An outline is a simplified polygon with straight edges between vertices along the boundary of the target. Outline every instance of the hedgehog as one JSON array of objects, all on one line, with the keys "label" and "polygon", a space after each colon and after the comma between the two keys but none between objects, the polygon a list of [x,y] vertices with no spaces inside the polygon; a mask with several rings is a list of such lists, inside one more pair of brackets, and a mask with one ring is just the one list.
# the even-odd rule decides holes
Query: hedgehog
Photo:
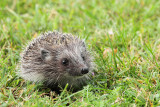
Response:
[{"label": "hedgehog", "polygon": [[74,36],[71,34],[64,33],[55,31],[53,32],[49,31],[51,32],[44,33],[37,37],[33,39],[21,54],[20,67],[20,75],[23,79],[28,80],[34,82],[41,82],[46,86],[54,90],[58,88],[58,87],[63,88],[68,84],[68,85],[67,89],[78,90],[82,89],[84,87],[83,86],[87,85],[87,81],[90,80],[90,77],[93,71],[93,59],[90,52],[87,47],[84,40],[81,40],[78,36]]}]

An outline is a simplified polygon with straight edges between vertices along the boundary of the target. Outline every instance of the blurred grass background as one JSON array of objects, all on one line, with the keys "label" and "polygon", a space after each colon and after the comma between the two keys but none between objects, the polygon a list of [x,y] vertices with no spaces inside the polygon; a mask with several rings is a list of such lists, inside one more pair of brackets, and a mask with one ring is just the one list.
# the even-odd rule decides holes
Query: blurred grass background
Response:
[{"label": "blurred grass background", "polygon": [[[160,105],[160,49],[160,0],[82,0],[26,0],[1,0],[0,3],[0,105],[3,106],[77,106],[101,107],[106,106],[151,106],[151,107]],[[93,52],[97,66],[94,77],[88,86],[84,87],[84,89],[76,93],[72,93],[65,90],[59,95],[49,89],[41,89],[39,85],[27,82],[20,78],[15,74],[19,71],[16,69],[20,57],[20,53],[26,44],[41,33],[48,31],[52,31],[56,30],[81,36],[82,38],[86,38],[86,43]]]}]

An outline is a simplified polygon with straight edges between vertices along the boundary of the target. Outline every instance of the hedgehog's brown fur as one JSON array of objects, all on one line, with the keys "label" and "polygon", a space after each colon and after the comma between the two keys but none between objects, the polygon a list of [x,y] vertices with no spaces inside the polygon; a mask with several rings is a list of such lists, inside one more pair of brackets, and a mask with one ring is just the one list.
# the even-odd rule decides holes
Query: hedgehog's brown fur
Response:
[{"label": "hedgehog's brown fur", "polygon": [[28,45],[24,51],[21,56],[21,70],[20,74],[24,79],[36,82],[44,82],[45,84],[53,89],[55,88],[59,85],[60,87],[64,87],[68,82],[68,88],[79,89],[83,87],[86,83],[86,80],[89,79],[89,75],[87,75],[91,73],[93,67],[92,60],[92,59],[89,53],[86,49],[85,43],[77,37],[73,36],[70,34],[65,34],[57,32],[49,32],[41,35],[37,38],[36,38]]}]

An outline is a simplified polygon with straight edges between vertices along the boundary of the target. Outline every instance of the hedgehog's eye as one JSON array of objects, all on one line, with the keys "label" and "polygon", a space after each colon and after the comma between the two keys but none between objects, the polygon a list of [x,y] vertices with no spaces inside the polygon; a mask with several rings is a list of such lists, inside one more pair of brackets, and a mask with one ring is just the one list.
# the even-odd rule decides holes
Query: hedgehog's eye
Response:
[{"label": "hedgehog's eye", "polygon": [[67,66],[69,65],[69,60],[67,58],[63,58],[65,59],[62,59],[62,65]]}]

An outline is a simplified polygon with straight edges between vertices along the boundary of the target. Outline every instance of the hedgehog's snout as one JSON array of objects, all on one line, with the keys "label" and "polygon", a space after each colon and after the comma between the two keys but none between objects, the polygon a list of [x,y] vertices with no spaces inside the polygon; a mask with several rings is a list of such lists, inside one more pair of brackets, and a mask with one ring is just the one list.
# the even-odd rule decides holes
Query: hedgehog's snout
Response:
[{"label": "hedgehog's snout", "polygon": [[82,68],[81,70],[81,74],[87,74],[89,71],[89,69],[87,68]]}]

